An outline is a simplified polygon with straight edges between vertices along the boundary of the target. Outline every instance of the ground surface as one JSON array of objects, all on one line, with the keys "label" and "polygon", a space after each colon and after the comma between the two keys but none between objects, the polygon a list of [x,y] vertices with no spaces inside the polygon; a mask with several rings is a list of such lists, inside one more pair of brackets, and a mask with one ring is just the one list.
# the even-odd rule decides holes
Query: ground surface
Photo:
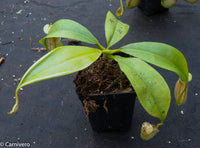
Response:
[{"label": "ground surface", "polygon": [[[147,142],[143,142],[139,137],[141,122],[148,121],[154,123],[160,122],[146,114],[137,100],[131,131],[124,133],[97,133],[93,132],[86,118],[85,113],[74,89],[73,79],[75,75],[71,75],[42,82],[25,87],[20,93],[20,107],[18,112],[13,115],[6,114],[12,107],[14,100],[15,89],[18,83],[13,80],[20,78],[27,69],[36,60],[46,53],[46,51],[37,52],[30,49],[42,46],[37,41],[44,36],[42,28],[45,24],[50,23],[62,18],[72,19],[84,25],[105,45],[104,30],[104,22],[107,11],[110,10],[114,13],[120,4],[110,0],[66,0],[31,0],[27,1],[21,0],[10,1],[6,0],[0,0],[0,57],[4,55],[6,58],[4,63],[0,65],[0,142],[0,146],[6,142],[15,143],[13,142],[28,143],[34,148],[127,148],[131,147],[138,148],[200,148],[200,143],[199,139],[200,135],[200,78],[199,74],[200,70],[200,28],[200,2],[193,5],[187,3],[183,1],[179,1],[177,5],[164,14],[147,17],[143,15],[139,9],[125,10],[124,16],[120,19],[131,26],[128,35],[115,46],[116,47],[132,42],[145,41],[157,41],[167,43],[176,47],[184,54],[188,62],[189,70],[193,75],[193,80],[190,84],[187,103],[181,107],[176,107],[174,104],[173,91],[172,94],[172,103],[164,126],[160,128],[161,132],[153,139]],[[162,73],[172,90],[178,77],[174,73],[163,70],[158,70]],[[20,13],[16,14],[19,10],[24,10]]]}]

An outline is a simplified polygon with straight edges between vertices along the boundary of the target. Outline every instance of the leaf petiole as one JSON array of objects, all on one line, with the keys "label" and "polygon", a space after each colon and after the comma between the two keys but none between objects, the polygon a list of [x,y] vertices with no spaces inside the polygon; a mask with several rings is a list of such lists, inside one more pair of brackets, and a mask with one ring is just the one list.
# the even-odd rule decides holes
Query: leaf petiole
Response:
[{"label": "leaf petiole", "polygon": [[15,104],[10,112],[8,112],[8,114],[12,114],[16,112],[18,109],[19,105],[18,92],[20,89],[20,88],[19,86],[16,90],[16,95],[15,93],[16,100]]},{"label": "leaf petiole", "polygon": [[157,124],[156,128],[158,128],[158,127],[163,125],[165,123],[162,122],[158,124]]},{"label": "leaf petiole", "polygon": [[95,45],[98,47],[99,47],[99,49],[103,50],[101,51],[107,50],[109,49],[104,48],[99,42]]},{"label": "leaf petiole", "polygon": [[105,49],[107,50],[102,51],[103,54],[110,54],[110,55],[115,53],[120,52],[121,48],[112,50]]}]

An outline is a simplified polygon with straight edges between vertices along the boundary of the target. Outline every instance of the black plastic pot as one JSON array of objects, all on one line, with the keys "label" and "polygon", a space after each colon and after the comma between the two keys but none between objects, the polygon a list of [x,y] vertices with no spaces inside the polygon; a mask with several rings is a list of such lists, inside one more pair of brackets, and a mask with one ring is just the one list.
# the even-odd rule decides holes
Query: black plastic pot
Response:
[{"label": "black plastic pot", "polygon": [[161,4],[161,0],[141,0],[141,1],[138,7],[141,9],[146,16],[151,16],[155,14],[163,12],[168,11],[168,9],[163,7]]},{"label": "black plastic pot", "polygon": [[[107,131],[126,131],[130,129],[133,113],[136,95],[135,91],[130,93],[126,93],[110,94],[103,94],[91,95],[89,96],[91,97],[87,98],[87,101],[95,103],[96,109],[95,111],[90,111],[88,115],[88,118],[92,127],[94,131],[100,132]],[[85,109],[87,110],[86,108],[87,104],[83,101],[85,99],[81,96],[78,97],[81,101]]]}]

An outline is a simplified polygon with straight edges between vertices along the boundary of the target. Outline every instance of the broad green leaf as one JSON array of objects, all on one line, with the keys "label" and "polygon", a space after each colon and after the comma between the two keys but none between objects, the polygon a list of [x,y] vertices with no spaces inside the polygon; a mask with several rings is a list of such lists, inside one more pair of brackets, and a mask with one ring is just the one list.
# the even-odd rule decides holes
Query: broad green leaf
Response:
[{"label": "broad green leaf", "polygon": [[98,59],[101,54],[101,52],[99,49],[87,47],[79,46],[62,46],[55,49],[51,52],[50,52],[41,58],[33,65],[30,68],[25,74],[20,83],[20,87],[39,81],[52,78],[61,76],[75,72],[79,71],[87,67],[91,64]]},{"label": "broad green leaf", "polygon": [[126,58],[118,56],[113,57],[119,64],[120,68],[125,74],[129,80],[136,92],[140,102],[144,109],[151,115],[158,118],[163,122],[165,120],[170,104],[170,99],[171,99],[169,87],[161,75],[154,69],[149,65],[143,61],[137,58]]},{"label": "broad green leaf", "polygon": [[155,65],[166,69],[174,72],[178,74],[182,81],[188,84],[188,75],[189,77],[187,62],[184,56],[180,51],[173,47],[169,45],[163,43],[149,42],[138,42],[140,43],[135,43],[129,44],[123,47],[122,48],[121,52],[137,57]]},{"label": "broad green leaf", "polygon": [[14,113],[17,110],[18,106],[18,96],[17,94],[20,88],[27,85],[40,81],[53,78],[58,77],[76,72],[81,70],[87,67],[99,58],[101,54],[101,50],[94,48],[79,46],[62,46],[55,49],[48,53],[37,61],[37,62],[30,67],[23,77],[18,86],[16,92],[16,103],[12,110],[10,114]]},{"label": "broad green leaf", "polygon": [[121,22],[122,21],[117,20],[115,16],[109,11],[107,14],[105,24],[105,34],[107,42],[107,48],[109,48],[116,43],[122,39],[127,33],[129,29],[129,25],[126,24]]},{"label": "broad green leaf", "polygon": [[44,38],[39,41],[42,44],[47,48],[46,45],[46,38],[59,37],[64,38],[68,38],[77,40],[92,44],[98,44],[98,41],[92,34],[89,30],[80,24],[72,20],[66,19],[62,19],[57,21],[51,26],[51,27],[48,32],[48,35]]}]

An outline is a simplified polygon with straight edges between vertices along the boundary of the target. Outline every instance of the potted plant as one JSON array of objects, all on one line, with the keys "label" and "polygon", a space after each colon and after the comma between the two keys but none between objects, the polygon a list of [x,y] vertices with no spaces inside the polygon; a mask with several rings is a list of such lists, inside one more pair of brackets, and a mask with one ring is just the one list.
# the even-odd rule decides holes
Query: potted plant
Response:
[{"label": "potted plant", "polygon": [[[177,0],[126,0],[126,6],[129,10],[130,9],[137,7],[140,8],[145,15],[150,16],[157,13],[163,12],[168,10],[168,8],[170,8],[174,6],[176,4]],[[120,0],[120,5],[121,5],[116,12],[116,16],[120,17],[123,13],[123,5],[122,0]],[[199,0],[184,0],[190,3],[194,3],[198,1]]]},{"label": "potted plant", "polygon": [[[107,48],[103,47],[92,33],[83,26],[76,22],[68,19],[63,19],[56,22],[52,25],[47,25],[43,28],[47,34],[47,36],[41,39],[40,42],[49,52],[32,65],[23,76],[16,90],[16,102],[9,114],[12,114],[18,110],[18,93],[21,88],[27,85],[44,80],[62,76],[76,72],[82,73],[82,76],[87,75],[86,79],[89,79],[86,84],[89,84],[93,82],[93,74],[97,74],[103,70],[101,74],[107,71],[108,72],[102,79],[116,75],[117,78],[111,79],[107,86],[118,84],[122,89],[117,89],[119,92],[114,91],[115,95],[109,94],[109,93],[113,93],[113,89],[107,94],[98,91],[100,95],[90,93],[90,90],[86,90],[88,94],[81,93],[80,97],[88,114],[96,112],[98,109],[103,107],[104,113],[110,113],[111,108],[115,108],[117,106],[117,102],[123,103],[124,100],[128,100],[128,103],[124,103],[125,107],[134,105],[134,93],[130,93],[133,91],[129,85],[130,84],[136,93],[139,100],[144,109],[152,116],[160,119],[161,122],[155,126],[146,122],[142,125],[141,134],[142,139],[147,140],[151,139],[158,131],[159,126],[163,125],[165,119],[170,105],[171,96],[169,87],[163,78],[153,67],[146,63],[147,62],[157,66],[177,73],[180,78],[175,85],[175,97],[177,105],[182,105],[185,101],[187,93],[188,84],[191,79],[191,75],[188,71],[188,67],[185,58],[181,52],[172,46],[163,43],[151,42],[141,42],[128,44],[117,49],[110,49],[111,47],[125,36],[129,30],[129,26],[116,19],[114,15],[108,11],[105,22],[105,34],[107,42]],[[60,38],[69,38],[96,45],[97,48],[82,46],[63,46],[61,42]],[[77,77],[75,83],[84,83],[83,77]],[[124,93],[125,90],[125,96],[120,96],[118,101],[116,98],[119,94],[117,93]],[[111,107],[107,104],[110,100],[115,103]],[[132,109],[129,109],[129,115],[132,116]],[[100,85],[101,80],[97,80],[97,84]],[[97,88],[91,85],[90,89]],[[112,70],[118,69],[120,70],[117,72]],[[81,87],[77,86],[77,90]],[[91,100],[87,100],[89,97]],[[97,119],[100,122],[104,122]]]}]

